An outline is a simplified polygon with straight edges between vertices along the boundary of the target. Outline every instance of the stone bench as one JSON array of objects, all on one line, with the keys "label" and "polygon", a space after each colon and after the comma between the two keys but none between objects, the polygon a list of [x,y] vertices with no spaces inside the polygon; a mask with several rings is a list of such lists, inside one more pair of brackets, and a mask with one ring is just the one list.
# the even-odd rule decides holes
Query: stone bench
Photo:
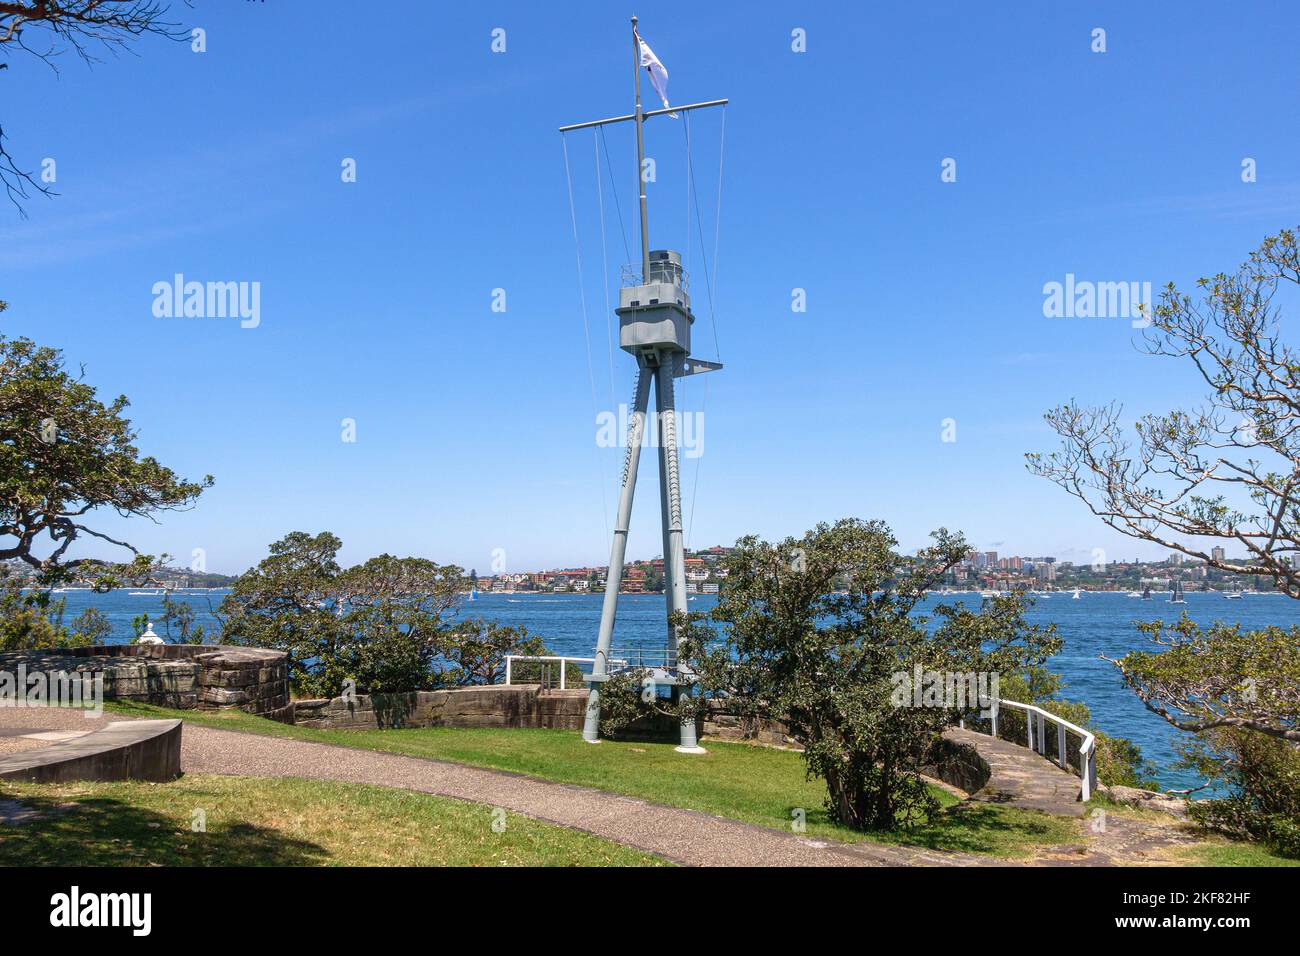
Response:
[{"label": "stone bench", "polygon": [[0,780],[46,783],[86,780],[99,781],[132,780],[169,781],[180,775],[181,720],[134,720],[113,722],[98,730],[77,738],[0,758]]}]

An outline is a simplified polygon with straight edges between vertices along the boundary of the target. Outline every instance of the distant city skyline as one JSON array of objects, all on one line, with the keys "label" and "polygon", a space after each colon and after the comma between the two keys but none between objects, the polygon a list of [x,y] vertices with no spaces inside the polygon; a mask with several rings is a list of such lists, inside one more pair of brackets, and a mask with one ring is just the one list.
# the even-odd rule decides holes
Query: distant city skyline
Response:
[{"label": "distant city skyline", "polygon": [[[200,4],[176,14],[206,28],[206,53],[151,37],[92,69],[68,59],[57,76],[33,56],[8,63],[5,142],[24,169],[57,160],[56,198],[27,201],[28,220],[0,210],[0,331],[60,348],[104,398],[127,394],[141,449],[188,478],[217,478],[193,510],[150,521],[104,520],[103,531],[187,564],[199,548],[209,570],[233,575],[259,562],[271,542],[294,530],[336,532],[348,565],[386,551],[481,568],[604,564],[623,449],[600,445],[601,423],[630,400],[630,368],[609,358],[606,299],[636,245],[630,131],[568,135],[584,283],[579,289],[559,125],[631,109],[626,14],[595,2],[502,11],[412,4],[399,30],[343,31],[283,4]],[[722,141],[720,116],[690,120],[699,216],[686,204],[685,122],[659,118],[647,127],[647,154],[660,160],[649,188],[651,245],[683,251],[697,307],[696,340],[727,367],[681,385],[701,454],[683,458],[687,545],[789,536],[846,516],[886,520],[908,552],[940,526],[963,531],[974,547],[1088,562],[1094,553],[1159,561],[1166,550],[1115,533],[1050,482],[1027,473],[1022,455],[1056,447],[1041,413],[1067,400],[1122,403],[1126,417],[1196,405],[1203,387],[1189,367],[1139,354],[1132,295],[1234,267],[1267,235],[1300,222],[1300,130],[1261,92],[1294,73],[1294,32],[1241,6],[1190,3],[1173,10],[1116,2],[999,10],[958,3],[814,10],[758,1],[736,11],[669,0],[642,14],[641,31],[669,70],[674,103],[728,96],[719,252],[711,245]],[[235,284],[236,313],[204,318],[176,314],[176,279]],[[648,557],[662,548],[652,467],[635,508],[628,554]],[[604,146],[613,175],[595,192]],[[123,553],[79,543],[80,555]]]}]

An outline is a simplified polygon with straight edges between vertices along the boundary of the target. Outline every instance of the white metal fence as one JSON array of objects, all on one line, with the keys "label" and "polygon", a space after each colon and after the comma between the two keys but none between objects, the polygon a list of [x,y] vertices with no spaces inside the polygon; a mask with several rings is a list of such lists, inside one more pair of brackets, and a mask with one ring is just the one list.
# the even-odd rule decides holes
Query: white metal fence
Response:
[{"label": "white metal fence", "polygon": [[[567,671],[569,663],[578,664],[586,664],[594,666],[596,658],[588,657],[571,657],[540,655],[507,655],[505,659],[506,665],[505,684],[512,684],[515,674],[515,662],[535,662],[545,665],[558,662],[559,666],[559,689],[567,689]],[[537,683],[537,681],[524,681],[528,683]],[[548,683],[544,676],[542,683]]]},{"label": "white metal fence", "polygon": [[1081,780],[1081,799],[1087,801],[1097,790],[1096,740],[1092,733],[1035,705],[1006,700],[999,700],[989,719],[991,724],[990,731],[992,736],[999,737],[998,713],[1003,706],[1025,712],[1026,734],[1026,746],[1049,759],[1047,724],[1054,724],[1056,732],[1056,763],[1063,769],[1074,772],[1068,760],[1067,735],[1073,734],[1079,738],[1078,769]]}]

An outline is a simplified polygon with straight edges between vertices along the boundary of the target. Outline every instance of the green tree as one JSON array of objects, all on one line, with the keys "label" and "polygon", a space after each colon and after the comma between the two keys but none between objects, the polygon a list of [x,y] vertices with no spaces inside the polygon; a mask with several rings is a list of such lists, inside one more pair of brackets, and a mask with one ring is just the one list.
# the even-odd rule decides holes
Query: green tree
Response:
[{"label": "green tree", "polygon": [[[1300,426],[1300,354],[1281,340],[1277,292],[1300,286],[1300,250],[1295,232],[1287,229],[1263,242],[1235,272],[1198,279],[1199,301],[1168,284],[1144,334],[1144,352],[1187,361],[1208,391],[1200,407],[1142,415],[1128,436],[1118,405],[1088,406],[1072,402],[1046,412],[1045,419],[1062,440],[1058,451],[1027,455],[1030,470],[1055,482],[1116,531],[1195,558],[1216,569],[1239,575],[1267,575],[1292,597],[1300,596],[1300,568],[1291,560],[1300,548]],[[1219,555],[1210,545],[1222,543],[1246,555],[1247,560]]]},{"label": "green tree", "polygon": [[379,693],[430,689],[448,683],[441,670],[449,621],[457,607],[464,584],[462,568],[452,565],[440,565],[425,559],[382,555],[341,573],[337,580],[338,588],[332,600],[341,636],[327,669],[356,680],[360,692]]},{"label": "green tree", "polygon": [[1182,765],[1200,773],[1212,784],[1220,784],[1228,787],[1228,795],[1216,799],[1192,801],[1189,814],[1198,822],[1238,839],[1261,842],[1280,855],[1300,859],[1300,748],[1289,742],[1238,727],[1223,726],[1200,733],[1184,746]]},{"label": "green tree", "polygon": [[271,545],[269,557],[238,578],[222,604],[223,636],[227,642],[282,650],[288,654],[291,684],[296,692],[313,696],[337,696],[350,680],[359,693],[405,692],[460,684],[496,681],[506,653],[545,653],[545,646],[521,630],[486,622],[455,620],[465,582],[462,568],[422,559],[383,555],[346,570],[336,560],[342,541],[328,532],[315,535],[295,531]]},{"label": "green tree", "polygon": [[[1300,354],[1282,340],[1278,291],[1293,292],[1300,283],[1300,245],[1293,230],[1267,237],[1237,270],[1199,279],[1196,299],[1169,283],[1154,310],[1143,340],[1146,353],[1185,361],[1208,390],[1200,406],[1141,416],[1127,433],[1118,405],[1087,406],[1072,402],[1049,411],[1045,417],[1062,441],[1057,452],[1027,455],[1030,470],[1057,483],[1114,530],[1199,559],[1212,569],[1246,577],[1264,575],[1289,597],[1300,597],[1300,459]],[[1134,652],[1111,662],[1147,708],[1178,728],[1203,735],[1198,757],[1190,762],[1213,779],[1231,779],[1236,786],[1234,813],[1267,807],[1282,789],[1300,794],[1294,775],[1237,771],[1233,766],[1282,767],[1287,762],[1253,758],[1270,749],[1293,754],[1300,738],[1300,640],[1295,629],[1268,628],[1250,633],[1224,624],[1203,631],[1185,618],[1179,623],[1142,625],[1158,648],[1153,652]],[[1240,733],[1254,733],[1278,744],[1250,744]],[[1213,755],[1224,757],[1224,767],[1213,770]],[[1228,547],[1245,557],[1228,557]]]},{"label": "green tree", "polygon": [[446,678],[459,686],[496,684],[504,679],[507,655],[545,656],[551,654],[542,639],[528,633],[523,627],[513,627],[476,618],[462,622],[449,630],[445,640],[443,654],[449,665]]},{"label": "green tree", "polygon": [[915,613],[926,592],[966,555],[968,547],[962,537],[938,530],[932,544],[910,559],[900,556],[890,530],[880,521],[843,520],[773,544],[748,536],[723,560],[728,583],[713,611],[681,617],[684,661],[697,678],[696,694],[678,696],[678,715],[697,713],[705,698],[721,698],[746,718],[781,721],[801,747],[808,774],[826,780],[828,815],[852,828],[890,830],[925,820],[938,808],[920,774],[941,732],[968,708],[955,705],[915,706],[898,698],[899,678],[921,671],[948,674],[1019,672],[1046,659],[1061,646],[1052,629],[1028,625],[1018,596],[998,598],[976,612],[961,606],[937,606],[929,618]]},{"label": "green tree", "polygon": [[163,595],[163,613],[160,619],[164,627],[167,642],[173,642],[173,627],[175,627],[175,642],[198,644],[202,643],[205,636],[205,628],[201,625],[195,625],[196,612],[188,602],[181,600],[175,600],[169,595]]},{"label": "green tree", "polygon": [[237,579],[220,607],[223,642],[276,649],[286,652],[290,684],[296,691],[311,696],[333,696],[339,694],[344,676],[330,670],[343,636],[336,612],[329,603],[337,597],[335,582],[341,571],[336,558],[342,541],[327,532],[313,536],[302,532],[292,532],[270,546],[270,555]]},{"label": "green tree", "polygon": [[64,623],[66,600],[53,598],[49,588],[28,588],[29,579],[16,577],[7,567],[0,566],[0,651],[27,649],[51,649],[81,646],[102,642],[111,632],[111,626],[102,612],[95,608],[85,609],[68,627]]},{"label": "green tree", "polygon": [[[129,404],[123,395],[106,405],[97,399],[96,390],[68,372],[61,352],[23,338],[9,339],[0,334],[0,560],[18,559],[48,576],[40,583],[48,583],[59,575],[101,573],[103,587],[112,586],[119,577],[145,578],[155,563],[130,544],[94,527],[93,517],[100,511],[152,519],[163,512],[187,509],[212,482],[210,475],[201,482],[185,481],[151,457],[142,456],[135,444],[137,434],[124,414]],[[70,547],[83,538],[123,548],[134,556],[128,563],[115,565],[93,557],[66,558]],[[45,554],[38,554],[42,541],[49,545]]]},{"label": "green tree", "polygon": [[1240,728],[1290,742],[1300,741],[1300,628],[1271,627],[1245,632],[1240,626],[1215,622],[1207,631],[1185,616],[1171,625],[1157,621],[1137,625],[1161,651],[1156,653],[1133,652],[1111,662],[1148,709],[1183,731],[1200,732],[1224,728]]}]

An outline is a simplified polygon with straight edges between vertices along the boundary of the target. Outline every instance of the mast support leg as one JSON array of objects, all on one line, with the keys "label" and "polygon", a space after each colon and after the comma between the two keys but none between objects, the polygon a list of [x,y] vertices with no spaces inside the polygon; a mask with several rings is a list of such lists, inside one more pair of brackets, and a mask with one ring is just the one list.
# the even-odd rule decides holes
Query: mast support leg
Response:
[{"label": "mast support leg", "polygon": [[634,496],[652,374],[639,357],[634,401],[629,428],[624,470],[608,571],[596,652],[583,731],[584,741],[599,743],[599,688],[607,674],[608,658],[615,622]]},{"label": "mast support leg", "polygon": [[[660,360],[656,375],[657,404],[661,421],[661,461],[664,466],[662,479],[666,485],[663,496],[667,505],[662,514],[666,547],[664,570],[669,612],[688,613],[685,583],[683,525],[682,521],[675,399],[673,383],[678,354],[670,351],[660,352]],[[681,721],[679,752],[696,754],[706,752],[698,744],[695,720],[690,719]],[[679,680],[689,673],[681,658],[680,636],[670,627],[670,639],[676,647],[676,670]],[[688,687],[679,684],[677,693],[688,693]]]}]

